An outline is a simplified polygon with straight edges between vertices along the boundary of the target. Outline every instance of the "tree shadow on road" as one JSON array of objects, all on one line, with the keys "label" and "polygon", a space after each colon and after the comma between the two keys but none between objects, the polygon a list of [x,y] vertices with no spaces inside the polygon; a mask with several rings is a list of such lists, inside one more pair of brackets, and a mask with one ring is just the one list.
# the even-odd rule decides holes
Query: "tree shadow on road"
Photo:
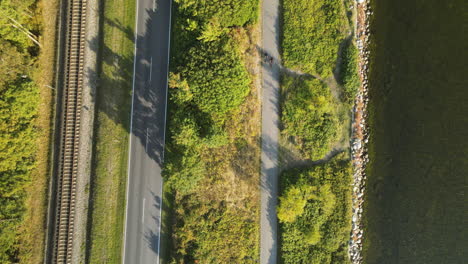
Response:
[{"label": "tree shadow on road", "polygon": [[[162,166],[164,142],[163,120],[154,116],[165,116],[166,92],[166,86],[150,86],[151,81],[147,79],[150,69],[150,59],[142,56],[138,57],[139,69],[134,76],[134,49],[135,41],[148,44],[152,42],[151,36],[153,20],[157,18],[158,11],[147,10],[148,19],[145,24],[145,35],[139,35],[135,38],[133,29],[125,21],[108,16],[104,11],[104,5],[105,1],[101,1],[100,31],[99,38],[90,39],[87,43],[98,59],[96,69],[85,69],[85,73],[89,78],[94,76],[96,89],[91,98],[95,104],[95,119],[94,130],[93,159],[91,177],[87,232],[86,263],[93,262],[90,256],[92,247],[98,247],[98,250],[105,252],[106,256],[119,256],[122,249],[118,242],[110,243],[118,246],[93,244],[95,234],[107,236],[113,236],[121,230],[121,237],[123,237],[126,194],[125,189],[127,179],[128,137],[130,131],[133,136],[132,144],[149,145],[145,150],[150,158]],[[109,227],[109,231],[97,230],[97,226],[102,226],[102,215],[115,213],[118,225],[114,227]],[[154,235],[149,229],[145,236],[151,249],[155,248]],[[153,77],[164,71],[153,66]],[[133,84],[149,89],[136,89],[132,98]],[[140,54],[149,54],[148,50],[142,49]],[[132,105],[140,106],[132,112]],[[133,113],[132,127],[130,127],[131,113]],[[102,197],[106,192],[109,197]]]}]

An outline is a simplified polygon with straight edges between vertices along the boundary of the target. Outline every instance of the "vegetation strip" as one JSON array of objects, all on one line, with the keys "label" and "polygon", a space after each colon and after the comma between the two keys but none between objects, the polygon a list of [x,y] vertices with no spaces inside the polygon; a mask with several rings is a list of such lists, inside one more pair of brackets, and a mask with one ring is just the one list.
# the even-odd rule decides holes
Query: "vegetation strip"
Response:
[{"label": "vegetation strip", "polygon": [[43,259],[48,176],[49,172],[49,155],[55,67],[55,34],[58,5],[57,1],[42,1],[31,0],[18,2],[4,1],[0,2],[0,24],[4,25],[0,30],[0,143],[0,194],[0,263],[40,263]]},{"label": "vegetation strip", "polygon": [[282,79],[282,97],[281,110],[282,134],[281,159],[283,170],[280,180],[280,192],[278,214],[280,225],[280,255],[282,263],[350,263],[348,251],[352,214],[352,164],[350,158],[349,147],[352,103],[360,84],[357,65],[358,52],[354,42],[353,1],[328,1],[284,0],[283,5],[283,35],[282,39],[283,59],[285,68]]},{"label": "vegetation strip", "polygon": [[256,263],[258,259],[258,235],[259,201],[258,193],[259,171],[259,118],[260,112],[257,89],[253,82],[258,72],[258,55],[255,46],[257,42],[256,23],[259,1],[194,1],[178,0],[174,5],[169,92],[168,136],[166,145],[165,188],[173,194],[164,197],[174,197],[170,220],[172,247],[168,250],[169,255],[165,262],[234,263]]},{"label": "vegetation strip", "polygon": [[132,86],[135,12],[136,4],[135,0],[104,0],[101,9],[102,15],[100,20],[101,38],[96,40],[99,44],[100,48],[98,52],[98,80],[96,98],[96,111],[92,174],[90,193],[89,228],[86,261],[90,263],[120,263],[123,243],[124,218],[125,208],[125,195],[127,175],[128,141],[130,121],[131,93]]}]

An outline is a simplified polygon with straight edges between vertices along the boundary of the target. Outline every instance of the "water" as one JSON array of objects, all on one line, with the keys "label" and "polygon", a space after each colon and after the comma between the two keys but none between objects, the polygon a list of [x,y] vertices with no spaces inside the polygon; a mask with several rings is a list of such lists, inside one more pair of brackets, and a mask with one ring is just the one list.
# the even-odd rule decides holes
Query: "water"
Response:
[{"label": "water", "polygon": [[370,116],[371,130],[369,178],[365,206],[365,225],[364,264],[386,264],[421,263],[448,264],[465,263],[468,258],[467,199],[466,188],[468,177],[468,97],[467,36],[468,6],[464,0],[441,1],[437,0],[374,0],[374,20],[372,24],[373,40],[373,54],[370,77]]}]

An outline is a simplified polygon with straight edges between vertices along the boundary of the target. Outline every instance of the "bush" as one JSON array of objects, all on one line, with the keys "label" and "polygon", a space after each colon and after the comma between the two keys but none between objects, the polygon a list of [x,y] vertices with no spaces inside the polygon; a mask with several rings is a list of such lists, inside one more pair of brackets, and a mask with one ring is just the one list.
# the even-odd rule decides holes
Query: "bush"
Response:
[{"label": "bush", "polygon": [[[338,58],[339,48],[345,38],[345,32],[349,27],[344,7],[350,1],[324,0],[285,0],[283,4],[284,18],[282,43],[285,66],[304,73],[303,75],[283,76],[282,82],[283,100],[281,107],[282,133],[286,140],[292,143],[302,154],[302,159],[318,160],[324,158],[334,145],[339,146],[347,139],[349,124],[348,114],[351,109],[351,104],[359,85],[357,67],[357,51],[351,40],[347,41],[341,56],[339,72],[334,72]],[[284,264],[328,264],[349,263],[347,248],[351,226],[351,165],[344,153],[324,163],[302,170],[289,170],[282,173],[278,212],[278,218],[280,222],[280,252]],[[343,89],[338,99],[339,91],[330,92],[336,87],[334,78]]]},{"label": "bush", "polygon": [[34,122],[37,115],[38,89],[30,80],[26,80],[18,79],[16,82],[7,84],[0,89],[0,263],[18,262],[18,241],[19,229],[22,223],[25,211],[25,206],[24,202],[26,194],[25,190],[31,179],[31,172],[35,165],[36,143],[37,133],[34,126]]},{"label": "bush", "polygon": [[[228,182],[223,178],[236,157],[234,151],[237,142],[247,138],[246,134],[235,134],[243,130],[245,116],[240,116],[239,110],[245,102],[251,88],[251,81],[240,51],[239,39],[233,37],[235,31],[239,31],[239,27],[256,20],[258,1],[242,0],[228,0],[224,1],[210,0],[195,1],[191,0],[176,0],[174,15],[171,52],[171,71],[170,75],[168,133],[164,174],[166,182],[174,196],[173,218],[171,239],[173,243],[169,258],[170,263],[256,263],[258,248],[257,200],[251,198],[251,193],[247,194],[234,207],[225,192],[218,191],[230,185],[235,189],[234,182]],[[252,175],[239,173],[236,177],[235,183],[242,177],[247,178]],[[234,129],[233,124],[239,126]]]},{"label": "bush", "polygon": [[339,77],[339,83],[344,86],[341,100],[350,104],[352,103],[360,85],[360,81],[358,73],[358,52],[357,48],[352,41],[348,41],[343,51],[341,67]]},{"label": "bush", "polygon": [[221,27],[242,26],[249,22],[253,22],[256,19],[258,7],[258,1],[252,0],[225,0],[221,1],[217,0],[175,0],[179,5],[179,9],[193,17],[192,19],[196,19],[204,23],[216,21],[220,24]]},{"label": "bush", "polygon": [[283,53],[283,59],[286,66],[293,69],[321,76],[322,79],[331,76],[337,59],[337,55],[339,44],[344,38],[343,32],[346,26],[346,17],[344,16],[343,3],[339,0],[288,0],[283,2],[283,37],[282,41]]},{"label": "bush", "polygon": [[279,198],[281,207],[279,205],[278,212],[278,218],[280,222],[290,223],[295,221],[297,217],[303,214],[305,206],[309,200],[318,198],[312,191],[316,191],[316,187],[305,184],[300,184],[297,186],[293,186],[284,191],[284,195]]},{"label": "bush", "polygon": [[[346,257],[347,244],[351,227],[351,165],[349,161],[344,160],[344,154],[340,154],[329,162],[306,170],[295,170],[285,171],[282,176],[280,199],[278,210],[278,217],[280,221],[281,239],[281,255],[284,263],[298,264],[303,263],[320,264],[335,263],[349,263]],[[289,206],[288,200],[291,195],[291,190],[313,190],[313,195],[304,198],[305,204],[302,211],[296,211],[293,221],[280,215]]]},{"label": "bush", "polygon": [[26,207],[25,203],[26,195],[26,189],[31,181],[31,172],[36,166],[35,161],[37,133],[34,125],[38,112],[39,90],[29,77],[36,53],[38,48],[23,31],[28,31],[37,35],[40,26],[34,13],[36,0],[15,1],[11,0],[0,1],[0,62],[0,263],[20,263],[20,240],[19,236],[23,223]]},{"label": "bush", "polygon": [[200,42],[189,50],[187,57],[188,63],[178,67],[178,73],[170,73],[170,98],[173,103],[170,133],[172,139],[169,143],[169,149],[177,152],[168,157],[166,169],[167,175],[171,175],[169,179],[175,189],[182,193],[188,193],[196,186],[202,175],[204,165],[199,157],[206,148],[216,148],[228,144],[227,135],[223,127],[225,121],[231,111],[239,107],[244,101],[249,91],[250,79],[237,49],[226,34],[220,41]]},{"label": "bush", "polygon": [[339,126],[335,106],[333,102],[333,98],[328,87],[324,83],[317,79],[303,77],[299,78],[284,76],[282,81],[283,89],[287,92],[282,108],[282,121],[284,128],[281,133],[294,137],[295,141],[299,147],[300,150],[306,157],[314,160],[322,158],[331,149],[331,145],[336,139]]},{"label": "bush", "polygon": [[193,96],[193,103],[202,111],[219,120],[223,120],[228,112],[236,108],[243,102],[249,91],[250,80],[246,69],[243,63],[240,59],[238,49],[228,37],[224,36],[220,41],[202,42],[188,51],[188,63],[180,68],[179,72],[182,79],[186,79],[190,91]]}]

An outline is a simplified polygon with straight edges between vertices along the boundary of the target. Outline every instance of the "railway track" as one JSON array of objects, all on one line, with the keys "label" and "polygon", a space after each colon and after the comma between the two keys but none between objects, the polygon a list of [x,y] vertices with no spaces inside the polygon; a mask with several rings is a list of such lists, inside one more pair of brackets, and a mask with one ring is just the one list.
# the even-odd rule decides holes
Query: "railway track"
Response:
[{"label": "railway track", "polygon": [[64,62],[63,77],[62,117],[60,129],[60,136],[57,177],[56,200],[56,209],[55,214],[53,242],[52,263],[71,263],[72,257],[73,237],[74,229],[76,188],[80,137],[80,122],[82,103],[82,96],[85,34],[86,20],[86,10],[87,0],[68,0],[65,14],[66,18],[64,49],[65,58]]}]

